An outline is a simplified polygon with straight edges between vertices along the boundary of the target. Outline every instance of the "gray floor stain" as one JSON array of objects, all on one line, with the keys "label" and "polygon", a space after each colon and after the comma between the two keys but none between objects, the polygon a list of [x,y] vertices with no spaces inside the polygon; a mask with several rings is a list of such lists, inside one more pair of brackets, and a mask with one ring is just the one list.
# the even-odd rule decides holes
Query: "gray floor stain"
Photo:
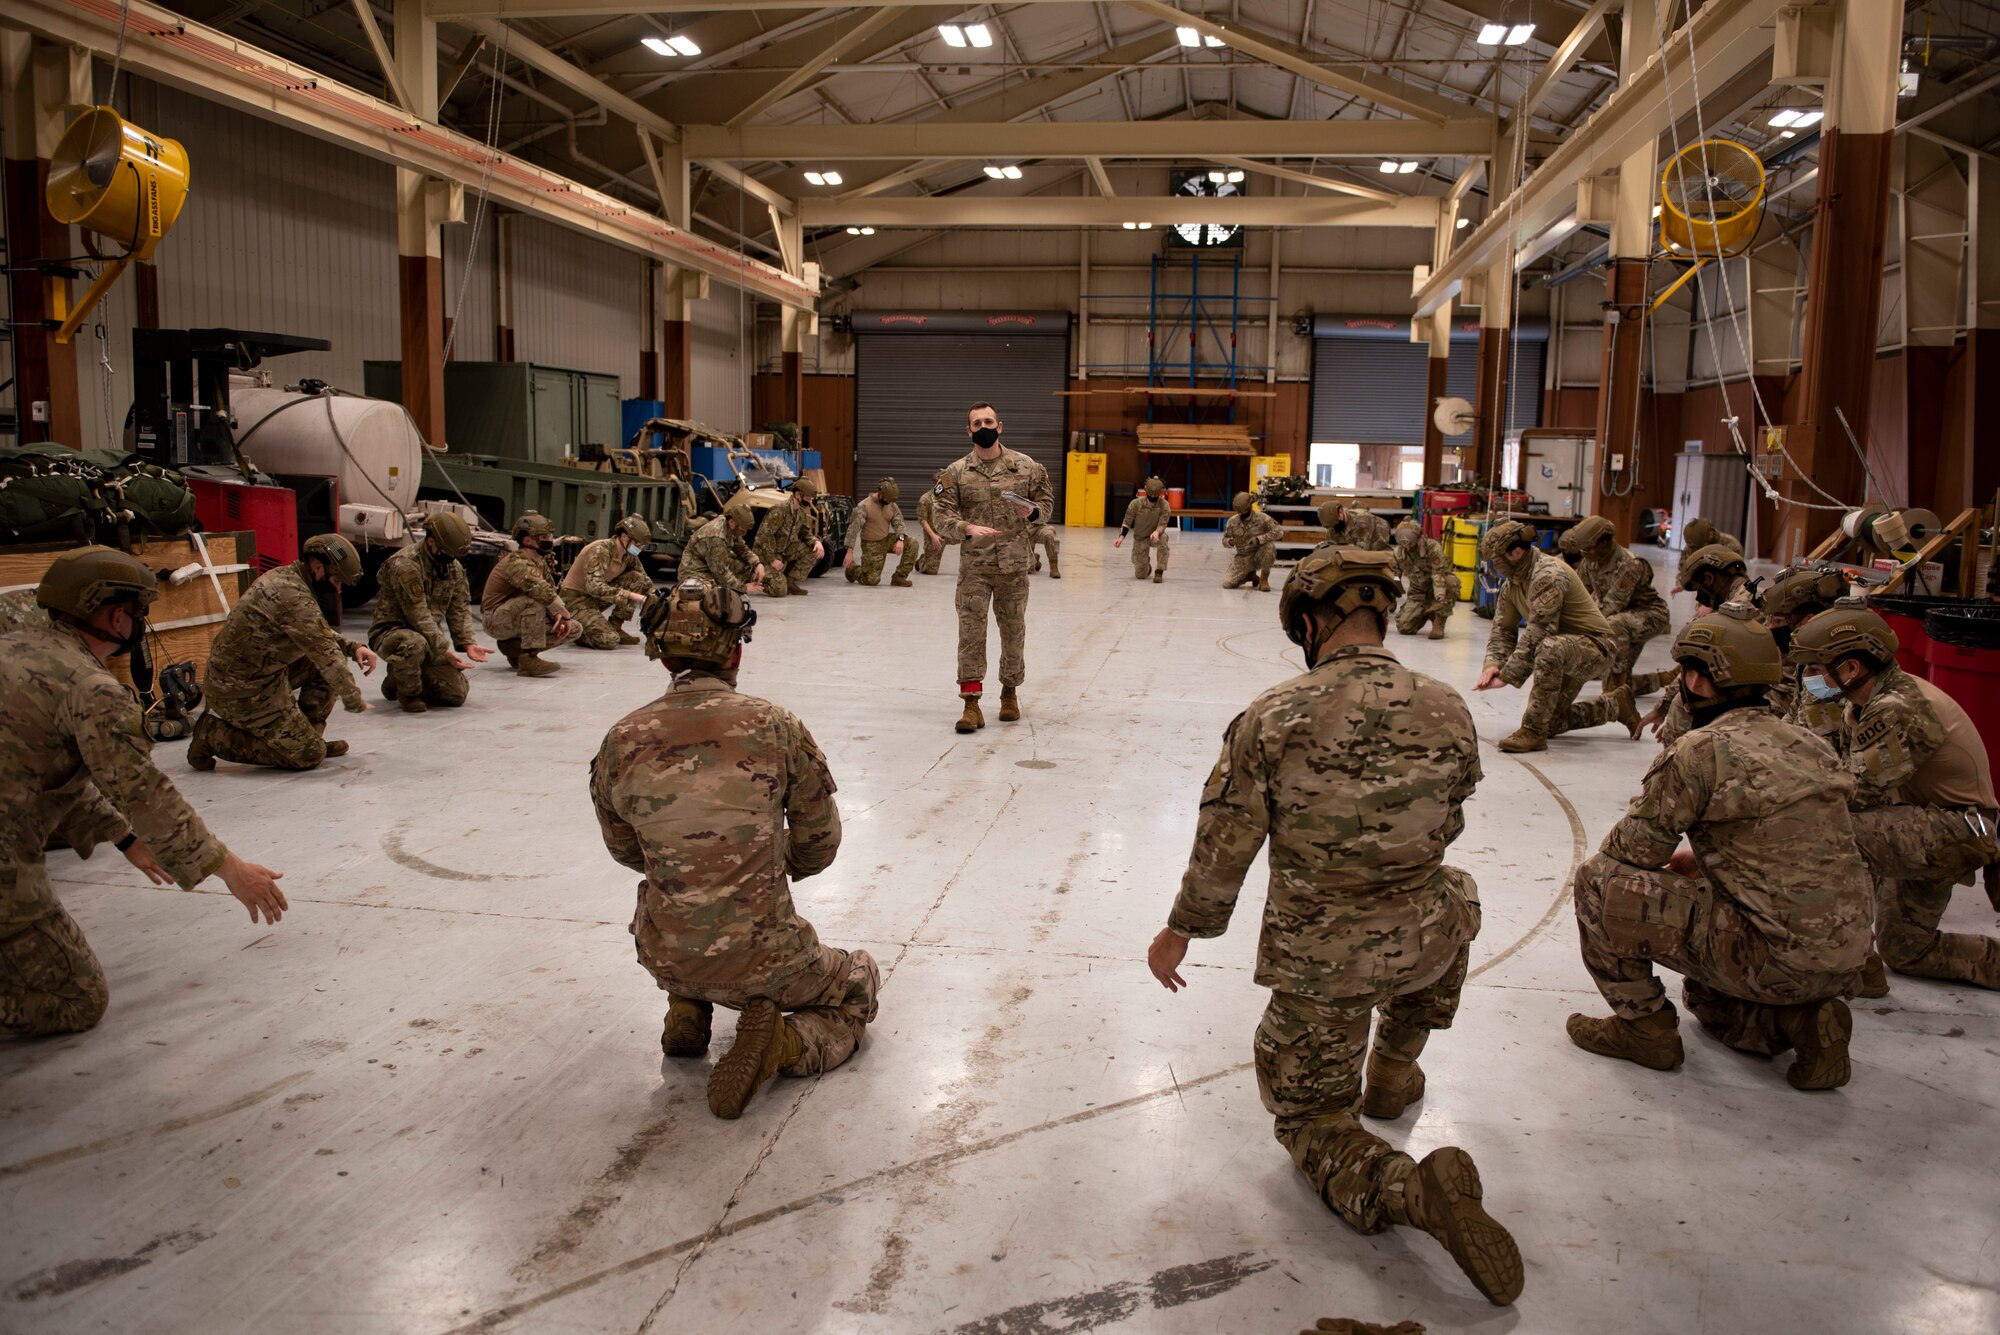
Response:
[{"label": "gray floor stain", "polygon": [[1276,1262],[1245,1252],[1162,1270],[1143,1280],[1125,1281],[1087,1292],[1020,1305],[953,1328],[950,1335],[1069,1335],[1127,1321],[1146,1309],[1163,1310],[1214,1297],[1233,1289],[1251,1277],[1273,1267]]},{"label": "gray floor stain", "polygon": [[185,1253],[214,1235],[194,1229],[186,1229],[159,1235],[126,1256],[84,1259],[62,1262],[34,1272],[17,1281],[6,1290],[6,1296],[14,1302],[34,1302],[62,1296],[149,1265],[155,1253],[164,1247],[177,1255]]}]

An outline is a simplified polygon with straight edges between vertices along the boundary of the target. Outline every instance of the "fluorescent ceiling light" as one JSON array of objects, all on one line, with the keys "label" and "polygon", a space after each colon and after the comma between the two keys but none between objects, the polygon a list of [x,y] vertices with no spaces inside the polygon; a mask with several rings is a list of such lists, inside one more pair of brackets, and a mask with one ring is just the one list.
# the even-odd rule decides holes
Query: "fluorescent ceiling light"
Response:
[{"label": "fluorescent ceiling light", "polygon": [[1384,160],[1380,163],[1379,170],[1382,174],[1395,174],[1398,170],[1398,164],[1391,160]]},{"label": "fluorescent ceiling light", "polygon": [[1520,46],[1527,42],[1535,30],[1535,24],[1531,23],[1513,25],[1506,34],[1503,44],[1511,46]]},{"label": "fluorescent ceiling light", "polygon": [[950,47],[957,49],[966,47],[967,43],[964,31],[958,24],[940,24],[937,29],[940,35]]},{"label": "fluorescent ceiling light", "polygon": [[1414,173],[1418,168],[1420,164],[1415,161],[1406,161],[1398,164],[1397,171],[1400,174],[1407,174]]},{"label": "fluorescent ceiling light", "polygon": [[965,34],[974,48],[990,48],[993,44],[993,39],[987,25],[979,23],[968,25],[965,30]]},{"label": "fluorescent ceiling light", "polygon": [[1239,169],[1234,169],[1227,172],[1227,183],[1242,183],[1245,179],[1245,174],[1243,170]]},{"label": "fluorescent ceiling light", "polygon": [[842,184],[843,180],[841,174],[837,171],[829,170],[822,173],[825,184],[836,186]]},{"label": "fluorescent ceiling light", "polygon": [[1470,219],[1465,217],[1459,217],[1455,223],[1456,230],[1462,230],[1466,228],[1470,225]]},{"label": "fluorescent ceiling light", "polygon": [[1212,183],[1220,184],[1226,182],[1227,178],[1227,172],[1219,169],[1214,169],[1207,172],[1207,179]]},{"label": "fluorescent ceiling light", "polygon": [[1224,40],[1217,36],[1210,34],[1204,34],[1203,41],[1203,45],[1208,48],[1220,48],[1226,45]]},{"label": "fluorescent ceiling light", "polygon": [[678,54],[667,40],[656,36],[642,37],[642,45],[649,50],[658,55],[665,57],[671,57]]},{"label": "fluorescent ceiling light", "polygon": [[816,186],[836,186],[841,184],[843,178],[838,171],[831,170],[821,171],[807,170],[804,174],[809,184]]},{"label": "fluorescent ceiling light", "polygon": [[1136,222],[1127,221],[1122,224],[1123,230],[1136,230],[1137,226]]},{"label": "fluorescent ceiling light", "polygon": [[1652,207],[1651,216],[1656,219],[1660,217],[1663,211],[1661,205],[1656,204]]},{"label": "fluorescent ceiling light", "polygon": [[1508,32],[1506,25],[1495,23],[1487,23],[1482,26],[1475,39],[1477,45],[1486,46],[1496,46],[1502,43]]},{"label": "fluorescent ceiling light", "polygon": [[1784,139],[1788,139],[1796,137],[1795,131],[1788,129],[1780,130],[1780,137]]},{"label": "fluorescent ceiling light", "polygon": [[1003,179],[1003,172],[1000,167],[992,164],[986,164],[983,168],[985,174],[992,179]]},{"label": "fluorescent ceiling light", "polygon": [[1793,123],[1800,129],[1817,123],[1823,119],[1824,112],[1819,110],[1801,111]]},{"label": "fluorescent ceiling light", "polygon": [[1018,180],[1022,179],[1022,171],[1017,165],[1009,165],[1002,168],[1003,175],[1006,179],[1013,180]]},{"label": "fluorescent ceiling light", "polygon": [[1186,26],[1178,26],[1175,30],[1178,41],[1183,47],[1198,47],[1201,43],[1201,35],[1196,29]]},{"label": "fluorescent ceiling light", "polygon": [[1138,224],[1139,230],[1150,230],[1154,224],[1148,221],[1143,221]]},{"label": "fluorescent ceiling light", "polygon": [[849,226],[845,228],[846,234],[857,236],[861,234],[860,228],[856,226]]},{"label": "fluorescent ceiling light", "polygon": [[1796,109],[1787,108],[1774,112],[1768,119],[1768,124],[1773,127],[1783,127],[1799,123],[1802,113]]},{"label": "fluorescent ceiling light", "polygon": [[691,39],[682,35],[675,35],[668,39],[672,46],[683,56],[692,57],[701,55],[701,48]]}]

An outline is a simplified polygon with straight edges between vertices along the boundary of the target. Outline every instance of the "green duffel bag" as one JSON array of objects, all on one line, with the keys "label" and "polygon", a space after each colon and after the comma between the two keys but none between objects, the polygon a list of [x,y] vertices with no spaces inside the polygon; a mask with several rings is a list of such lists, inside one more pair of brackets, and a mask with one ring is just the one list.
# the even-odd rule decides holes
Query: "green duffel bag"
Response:
[{"label": "green duffel bag", "polygon": [[137,456],[114,450],[84,451],[86,460],[97,465],[102,475],[98,493],[107,506],[104,522],[119,528],[119,545],[127,547],[145,539],[180,537],[198,527],[195,496],[181,475]]},{"label": "green duffel bag", "polygon": [[0,543],[89,543],[94,541],[109,506],[100,494],[101,471],[76,451],[54,443],[0,448]]}]

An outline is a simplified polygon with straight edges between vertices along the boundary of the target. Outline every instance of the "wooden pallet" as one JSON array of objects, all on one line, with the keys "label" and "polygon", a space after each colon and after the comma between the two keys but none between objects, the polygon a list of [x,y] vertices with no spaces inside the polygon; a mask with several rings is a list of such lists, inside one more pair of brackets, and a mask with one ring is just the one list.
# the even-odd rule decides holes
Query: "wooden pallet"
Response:
[{"label": "wooden pallet", "polygon": [[1150,423],[1136,427],[1140,449],[1144,452],[1219,455],[1250,457],[1255,453],[1246,427],[1239,425],[1210,425]]},{"label": "wooden pallet", "polygon": [[1127,386],[1114,388],[1054,391],[1055,395],[1065,397],[1118,396],[1161,398],[1175,397],[1193,399],[1224,400],[1240,398],[1276,398],[1276,391],[1235,389],[1220,387]]}]

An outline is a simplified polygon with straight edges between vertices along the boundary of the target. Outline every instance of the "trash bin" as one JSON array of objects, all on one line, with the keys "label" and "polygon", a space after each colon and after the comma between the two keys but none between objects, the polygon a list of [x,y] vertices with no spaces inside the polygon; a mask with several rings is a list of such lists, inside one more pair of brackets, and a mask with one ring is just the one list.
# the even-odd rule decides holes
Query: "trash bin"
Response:
[{"label": "trash bin", "polygon": [[1972,720],[1986,748],[1996,787],[2000,789],[2000,604],[1959,602],[1930,612],[1924,618],[1930,681],[1957,702]]},{"label": "trash bin", "polygon": [[1867,598],[1868,606],[1880,615],[1895,633],[1899,641],[1898,665],[1914,676],[1927,677],[1929,672],[1926,650],[1925,616],[1933,610],[1966,607],[1966,603],[1961,599],[1899,595],[1884,595]]}]

